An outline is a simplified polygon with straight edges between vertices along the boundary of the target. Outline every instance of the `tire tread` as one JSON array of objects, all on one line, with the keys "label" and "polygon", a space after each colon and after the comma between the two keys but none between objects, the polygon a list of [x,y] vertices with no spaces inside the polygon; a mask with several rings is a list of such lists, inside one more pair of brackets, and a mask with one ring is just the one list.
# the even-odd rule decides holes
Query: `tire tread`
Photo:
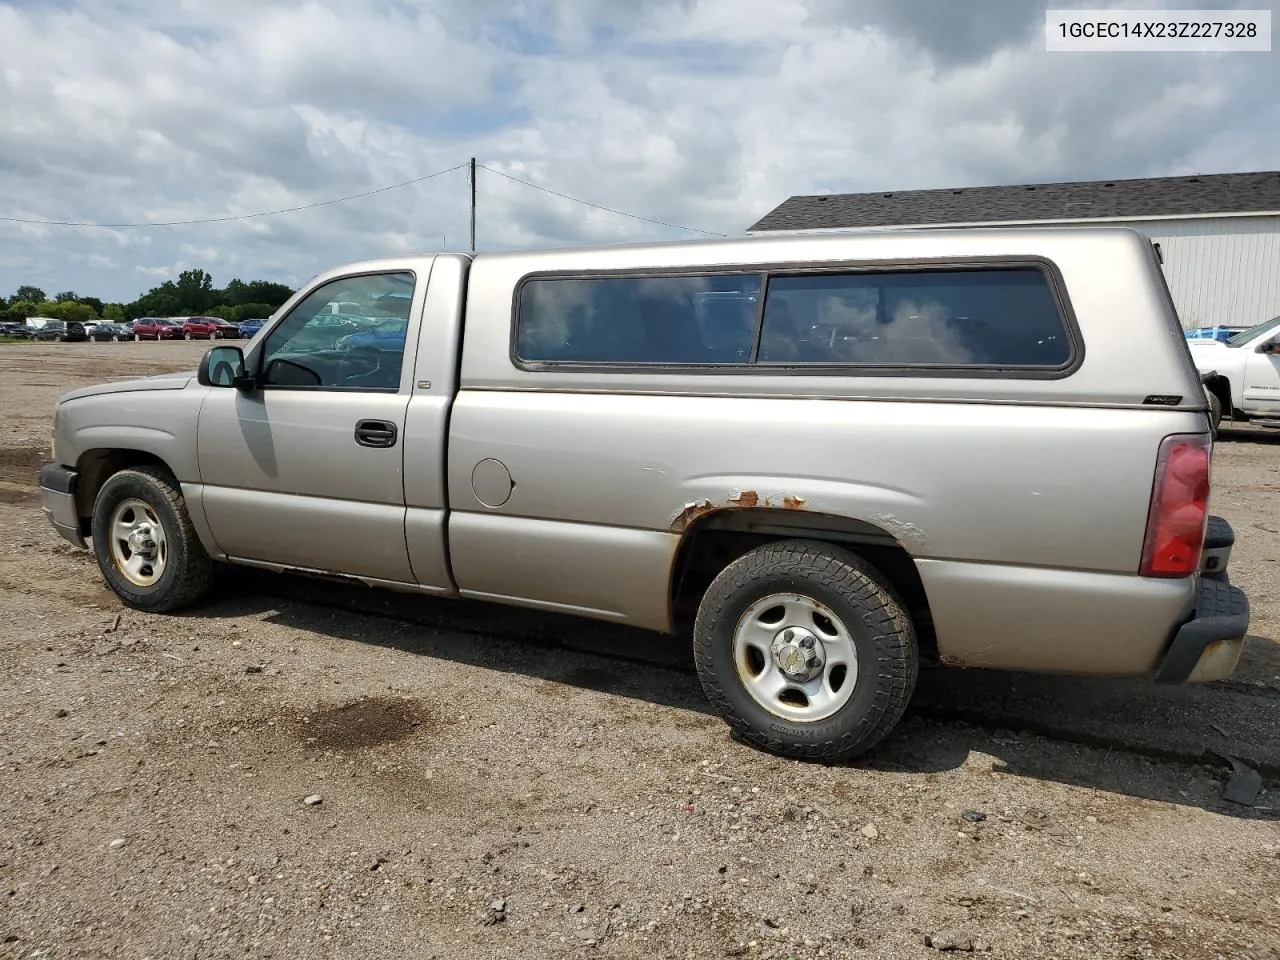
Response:
[{"label": "tire tread", "polygon": [[[847,759],[867,752],[881,742],[904,716],[915,688],[920,664],[914,627],[899,596],[874,567],[854,552],[821,541],[787,540],[765,544],[728,565],[714,581],[701,602],[694,629],[695,657],[704,691],[717,712],[745,740],[771,752],[795,758],[829,761]],[[861,614],[863,625],[874,633],[876,694],[871,707],[852,730],[826,741],[798,743],[756,729],[735,709],[711,667],[711,648],[717,641],[711,625],[722,620],[723,610],[737,593],[764,579],[791,581],[798,587],[812,581],[839,595]],[[873,682],[860,658],[858,683]]]},{"label": "tire tread", "polygon": [[[177,531],[166,531],[166,535],[177,542],[170,545],[170,563],[177,563],[177,575],[164,592],[147,595],[137,594],[127,588],[126,596],[107,578],[109,586],[129,605],[151,612],[167,612],[191,605],[199,600],[208,592],[215,578],[215,565],[198,538],[181,490],[172,474],[163,467],[152,465],[139,465],[115,473],[104,483],[98,495],[99,500],[112,484],[134,480],[148,484],[177,518]],[[112,562],[107,544],[98,545],[98,537],[94,537],[94,551],[104,574]],[[98,506],[95,502],[94,513],[94,529],[98,527]]]}]

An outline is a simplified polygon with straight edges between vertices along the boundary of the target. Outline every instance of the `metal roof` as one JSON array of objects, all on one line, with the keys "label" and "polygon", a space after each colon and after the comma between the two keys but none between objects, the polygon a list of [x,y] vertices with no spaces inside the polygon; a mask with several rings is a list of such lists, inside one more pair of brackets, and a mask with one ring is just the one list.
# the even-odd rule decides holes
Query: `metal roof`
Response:
[{"label": "metal roof", "polygon": [[1280,212],[1280,171],[1134,179],[824,195],[793,195],[748,228],[748,232],[786,230],[1076,220]]}]

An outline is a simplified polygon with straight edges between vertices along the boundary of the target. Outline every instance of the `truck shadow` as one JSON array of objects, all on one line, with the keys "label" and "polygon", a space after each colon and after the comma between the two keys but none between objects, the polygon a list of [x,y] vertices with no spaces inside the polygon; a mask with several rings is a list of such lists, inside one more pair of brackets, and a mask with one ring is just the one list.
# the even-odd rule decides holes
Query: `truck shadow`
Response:
[{"label": "truck shadow", "polygon": [[[1280,821],[1280,691],[1241,683],[1162,687],[1141,679],[1071,678],[934,667],[923,669],[908,717],[878,750],[854,764],[862,769],[937,774],[961,768],[977,754],[992,758],[992,771],[1213,811],[1231,817]],[[433,599],[295,577],[232,569],[219,599],[199,610],[202,617],[265,615],[269,622],[350,642],[380,646],[713,716],[695,673],[689,639],[576,618],[476,602]],[[1216,753],[1235,756],[1262,772],[1266,789],[1254,808],[1223,801],[1220,792],[1230,768]],[[1245,647],[1250,673],[1280,674],[1280,646],[1257,637]]]},{"label": "truck shadow", "polygon": [[1252,443],[1262,445],[1280,445],[1280,430],[1259,427],[1243,422],[1224,421],[1219,427],[1218,442],[1227,441],[1239,443]]}]

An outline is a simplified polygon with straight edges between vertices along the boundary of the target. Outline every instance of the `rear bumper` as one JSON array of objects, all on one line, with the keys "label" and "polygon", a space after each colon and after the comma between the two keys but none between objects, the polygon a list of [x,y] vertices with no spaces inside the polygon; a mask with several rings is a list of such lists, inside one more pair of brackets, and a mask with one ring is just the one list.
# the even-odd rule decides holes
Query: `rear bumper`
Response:
[{"label": "rear bumper", "polygon": [[1227,568],[1235,536],[1227,521],[1214,517],[1209,524],[1199,575],[1179,578],[1148,578],[1135,575],[923,559],[915,561],[929,604],[942,663],[956,666],[1094,676],[1147,676],[1163,683],[1203,682],[1225,679],[1236,668],[1250,619],[1247,596],[1228,582]]},{"label": "rear bumper", "polygon": [[1161,683],[1208,682],[1225,679],[1231,675],[1239,661],[1250,618],[1249,602],[1245,592],[1225,581],[1211,577],[1200,577],[1193,616],[1175,631],[1168,649],[1156,673],[1155,680]]},{"label": "rear bumper", "polygon": [[1200,569],[1201,575],[1225,580],[1230,557],[1234,543],[1234,533],[1232,527],[1223,517],[1211,516],[1208,521]]},{"label": "rear bumper", "polygon": [[72,544],[82,548],[86,547],[86,541],[81,533],[75,495],[76,472],[59,464],[47,462],[40,471],[38,480],[41,491],[43,511],[57,532]]}]

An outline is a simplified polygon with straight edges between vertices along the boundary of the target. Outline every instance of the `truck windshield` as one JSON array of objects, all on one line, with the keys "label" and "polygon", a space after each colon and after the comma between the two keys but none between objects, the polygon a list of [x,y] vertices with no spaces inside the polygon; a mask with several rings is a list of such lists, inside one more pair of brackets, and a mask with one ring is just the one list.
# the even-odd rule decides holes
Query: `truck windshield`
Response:
[{"label": "truck windshield", "polygon": [[1260,335],[1264,334],[1280,326],[1280,315],[1269,320],[1236,334],[1224,342],[1229,347],[1240,347],[1251,341]]}]

